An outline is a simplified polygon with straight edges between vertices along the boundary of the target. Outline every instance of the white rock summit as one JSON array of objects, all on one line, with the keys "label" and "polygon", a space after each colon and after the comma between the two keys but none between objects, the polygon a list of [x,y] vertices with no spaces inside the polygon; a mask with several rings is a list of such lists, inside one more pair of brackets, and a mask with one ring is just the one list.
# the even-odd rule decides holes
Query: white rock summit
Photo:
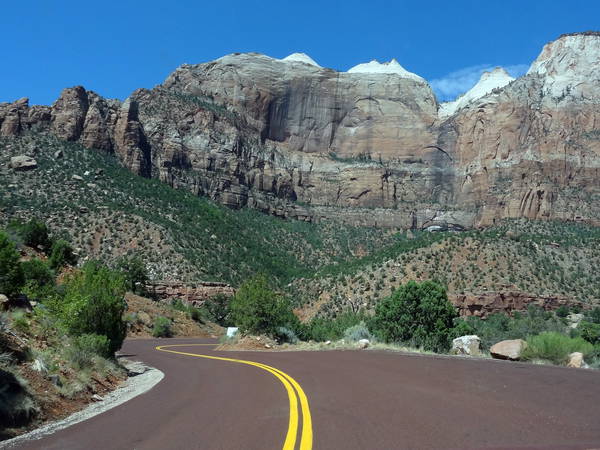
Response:
[{"label": "white rock summit", "polygon": [[298,62],[307,64],[320,68],[322,67],[314,61],[311,57],[304,53],[294,53],[282,59],[282,61],[289,62]]},{"label": "white rock summit", "polygon": [[583,99],[593,99],[597,94],[600,83],[600,32],[584,32],[562,35],[556,40],[545,45],[541,53],[528,70],[527,75],[537,74],[543,78],[543,92],[554,97],[559,97],[567,95]]},{"label": "white rock summit", "polygon": [[451,102],[442,103],[440,106],[439,113],[439,117],[446,117],[451,115],[468,104],[489,94],[494,90],[505,86],[514,80],[502,67],[497,67],[489,72],[484,72],[478,82],[468,91],[464,94],[460,96],[455,100]]},{"label": "white rock summit", "polygon": [[348,70],[348,73],[357,73],[380,74],[396,74],[403,78],[406,78],[421,82],[426,82],[423,78],[406,70],[398,63],[396,59],[392,59],[390,62],[380,63],[376,60],[372,60],[371,62],[359,64]]}]

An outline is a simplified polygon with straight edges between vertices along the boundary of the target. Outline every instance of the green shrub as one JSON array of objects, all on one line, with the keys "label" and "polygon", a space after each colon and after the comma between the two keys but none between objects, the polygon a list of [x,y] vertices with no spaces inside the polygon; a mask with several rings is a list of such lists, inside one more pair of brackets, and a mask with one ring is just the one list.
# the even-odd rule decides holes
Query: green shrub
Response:
[{"label": "green shrub", "polygon": [[294,331],[286,327],[278,327],[274,334],[275,339],[280,343],[285,343],[296,344],[299,340]]},{"label": "green shrub", "polygon": [[492,345],[502,340],[509,339],[527,339],[528,336],[536,335],[545,332],[562,332],[565,327],[560,318],[559,318],[551,312],[545,311],[539,307],[530,305],[524,313],[514,312],[512,317],[504,313],[497,313],[489,315],[485,320],[478,317],[467,317],[466,322],[474,330],[472,334],[476,334],[481,340],[482,348],[487,349]]},{"label": "green shrub", "polygon": [[155,337],[164,337],[168,338],[173,336],[172,324],[171,320],[163,316],[159,316],[155,318],[152,334]]},{"label": "green shrub", "polygon": [[554,332],[544,332],[535,336],[530,336],[527,340],[528,347],[523,351],[522,357],[527,360],[538,359],[546,360],[556,364],[567,364],[569,353],[580,352],[586,355],[592,352],[594,349],[593,345],[581,338],[572,338],[560,333]]},{"label": "green shrub", "polygon": [[356,342],[362,339],[366,339],[371,340],[373,339],[371,334],[368,329],[364,321],[359,322],[361,323],[348,328],[344,332],[344,340],[351,342]]},{"label": "green shrub", "polygon": [[600,307],[596,307],[586,312],[585,317],[587,321],[595,323],[600,324]]},{"label": "green shrub", "polygon": [[453,321],[457,316],[457,312],[447,298],[445,289],[440,285],[431,281],[419,283],[411,281],[396,290],[392,295],[378,303],[372,323],[372,328],[378,338],[385,342],[406,342],[432,351],[448,351],[450,344],[450,331],[453,327]]},{"label": "green shrub", "polygon": [[555,310],[555,314],[559,317],[564,318],[566,318],[570,312],[569,308],[565,305],[561,305],[560,307]]},{"label": "green shrub", "polygon": [[171,306],[176,310],[184,312],[191,319],[197,322],[201,323],[205,323],[205,313],[203,310],[192,305],[183,303],[181,299],[173,299],[171,302]]},{"label": "green shrub", "polygon": [[27,223],[20,226],[19,234],[24,244],[31,247],[39,247],[46,251],[50,249],[52,245],[52,241],[49,235],[49,232],[46,224],[33,218]]},{"label": "green shrub", "polygon": [[266,277],[260,275],[243,283],[231,301],[231,313],[233,323],[244,333],[274,335],[278,327],[286,326],[294,329],[297,318],[293,315],[289,302],[284,298],[269,288]]},{"label": "green shrub", "polygon": [[35,286],[40,287],[54,284],[55,280],[55,275],[46,262],[39,259],[32,259],[21,263],[25,278],[26,283],[33,283]]},{"label": "green shrub", "polygon": [[145,291],[145,286],[149,279],[148,273],[146,265],[140,257],[136,256],[123,256],[117,263],[117,267],[124,275],[128,289],[132,292],[139,294],[143,294]]},{"label": "green shrub", "polygon": [[341,339],[348,328],[352,327],[368,320],[368,318],[364,313],[347,310],[332,318],[315,317],[307,324],[300,324],[298,332],[303,341],[314,340],[320,342],[329,340],[333,341]]},{"label": "green shrub", "polygon": [[126,308],[126,303],[124,299],[125,283],[121,274],[95,262],[88,262],[83,267],[81,271],[71,276],[64,285],[65,291],[64,298],[50,302],[49,307],[59,315],[71,335],[78,336],[88,334],[93,334],[106,336],[110,343],[110,353],[112,354],[120,348],[126,334],[126,325],[122,318]]},{"label": "green shrub", "polygon": [[91,353],[101,356],[105,358],[109,358],[113,356],[111,352],[111,344],[109,340],[106,336],[102,335],[92,334],[83,334],[85,335],[78,336],[73,339],[74,345],[79,348],[83,350],[89,351]]},{"label": "green shrub", "polygon": [[218,324],[225,327],[230,325],[230,309],[229,305],[230,301],[230,297],[222,294],[218,294],[205,301],[204,306],[207,311],[209,320]]},{"label": "green shrub", "polygon": [[25,279],[22,266],[19,260],[19,254],[16,250],[14,245],[5,233],[0,232],[0,293],[10,297],[19,294],[24,285]]},{"label": "green shrub", "polygon": [[28,333],[31,328],[31,323],[29,315],[25,310],[21,309],[16,309],[18,310],[13,311],[11,315],[12,322],[12,326],[18,331],[22,333]]},{"label": "green shrub", "polygon": [[600,324],[586,321],[582,321],[578,326],[579,333],[582,338],[594,345],[600,344]]},{"label": "green shrub", "polygon": [[55,270],[59,269],[67,265],[75,265],[77,262],[77,256],[75,255],[71,246],[68,242],[62,239],[59,239],[52,244],[52,246],[49,261],[50,267]]}]

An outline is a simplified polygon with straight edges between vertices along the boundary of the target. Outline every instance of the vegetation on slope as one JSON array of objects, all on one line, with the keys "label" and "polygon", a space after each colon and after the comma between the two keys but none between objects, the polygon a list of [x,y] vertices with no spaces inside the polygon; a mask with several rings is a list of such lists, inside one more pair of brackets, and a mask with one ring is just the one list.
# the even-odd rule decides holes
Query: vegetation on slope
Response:
[{"label": "vegetation on slope", "polygon": [[[282,285],[299,276],[306,276],[325,264],[333,265],[352,259],[356,253],[369,253],[392,242],[394,235],[375,229],[346,226],[330,222],[319,224],[280,220],[249,209],[233,211],[187,192],[173,189],[159,180],[139,178],[118,165],[114,157],[95,150],[88,150],[77,144],[60,141],[50,136],[33,134],[21,138],[0,140],[0,149],[7,160],[11,155],[30,154],[36,158],[39,167],[33,171],[15,172],[5,167],[0,170],[0,206],[4,222],[16,217],[27,219],[34,216],[46,221],[53,230],[70,238],[80,253],[106,261],[112,261],[128,253],[137,253],[148,265],[153,279],[169,278],[190,281],[205,280],[230,282],[237,285],[258,272],[263,272]],[[62,157],[53,157],[56,151],[62,151]]]}]

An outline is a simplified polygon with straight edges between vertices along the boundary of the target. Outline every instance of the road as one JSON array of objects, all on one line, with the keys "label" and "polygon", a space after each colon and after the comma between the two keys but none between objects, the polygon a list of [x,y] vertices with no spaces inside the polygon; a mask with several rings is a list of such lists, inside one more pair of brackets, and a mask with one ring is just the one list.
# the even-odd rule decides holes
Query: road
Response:
[{"label": "road", "polygon": [[[38,441],[33,441],[16,448],[57,449],[280,449],[284,448],[313,449],[385,449],[474,448],[512,449],[519,448],[556,449],[600,448],[600,372],[488,360],[414,355],[376,351],[281,352],[214,352],[211,346],[193,345],[209,341],[177,339],[163,340],[126,340],[123,352],[163,371],[166,377],[150,391],[118,407]],[[199,357],[195,355],[241,360],[246,362]]]}]

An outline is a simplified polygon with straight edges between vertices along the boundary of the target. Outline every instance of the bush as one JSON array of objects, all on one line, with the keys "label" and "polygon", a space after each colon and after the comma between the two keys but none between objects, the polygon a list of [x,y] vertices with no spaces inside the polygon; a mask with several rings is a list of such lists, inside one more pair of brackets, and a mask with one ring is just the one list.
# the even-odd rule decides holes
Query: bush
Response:
[{"label": "bush", "polygon": [[210,320],[220,325],[225,327],[230,325],[230,309],[229,305],[230,301],[230,297],[222,294],[217,294],[207,300],[204,304],[204,306],[207,311],[209,320]]},{"label": "bush", "polygon": [[512,317],[503,313],[497,313],[489,315],[485,320],[478,317],[468,317],[465,322],[473,328],[473,334],[476,334],[481,340],[482,348],[487,349],[492,345],[502,340],[509,339],[527,339],[528,336],[537,335],[543,332],[562,332],[565,327],[561,320],[551,312],[545,311],[539,307],[530,305],[525,313],[514,312]]},{"label": "bush", "polygon": [[450,346],[449,339],[454,320],[457,316],[457,312],[447,298],[445,289],[440,285],[431,281],[419,283],[411,281],[396,290],[392,295],[378,303],[372,323],[372,328],[376,336],[385,342],[406,342],[433,351],[447,351]]},{"label": "bush", "polygon": [[5,233],[0,232],[0,293],[10,297],[19,294],[24,284],[25,279],[22,266],[19,260],[19,254],[16,250],[14,245]]},{"label": "bush", "polygon": [[522,357],[527,360],[536,359],[540,359],[549,361],[555,364],[567,364],[569,353],[580,352],[586,355],[594,351],[593,345],[581,338],[571,338],[563,334],[555,332],[545,332],[535,336],[530,336],[527,340],[528,347],[523,351]]},{"label": "bush", "polygon": [[556,309],[555,313],[558,317],[565,318],[567,317],[570,311],[568,307],[565,305],[561,305],[560,307]]},{"label": "bush", "polygon": [[59,269],[67,265],[75,265],[77,262],[77,256],[75,255],[71,246],[67,241],[60,239],[52,244],[51,252],[49,260],[50,267],[55,270]]},{"label": "bush", "polygon": [[364,321],[359,322],[361,323],[348,328],[344,332],[344,340],[351,342],[356,342],[362,339],[372,340],[372,336],[367,327]]},{"label": "bush", "polygon": [[33,283],[36,287],[41,287],[54,284],[55,280],[55,275],[46,262],[39,259],[30,259],[32,260],[21,262],[26,283]]},{"label": "bush", "polygon": [[155,318],[152,334],[155,337],[164,337],[168,338],[173,336],[172,324],[171,320],[163,316],[159,316]]},{"label": "bush", "polygon": [[594,345],[600,344],[600,324],[586,321],[582,321],[578,326],[578,329],[582,338]]},{"label": "bush", "polygon": [[184,312],[191,319],[195,321],[200,323],[204,323],[205,319],[203,310],[192,305],[183,303],[181,299],[173,299],[171,302],[171,306],[176,310]]},{"label": "bush", "polygon": [[329,340],[333,341],[341,339],[348,328],[359,324],[368,320],[367,316],[361,312],[355,312],[348,310],[332,318],[315,317],[307,325],[300,324],[298,331],[302,340],[314,340],[320,342]]},{"label": "bush", "polygon": [[49,250],[52,245],[52,241],[49,235],[48,229],[45,223],[32,218],[28,223],[20,226],[18,232],[25,245],[36,248],[39,247],[45,251]]},{"label": "bush", "polygon": [[85,334],[72,338],[72,344],[73,348],[82,353],[86,353],[91,356],[96,355],[106,358],[110,358],[114,355],[111,352],[111,344],[108,338],[104,335],[90,334]]},{"label": "bush", "polygon": [[276,340],[280,343],[285,343],[296,344],[299,340],[294,331],[286,327],[278,327],[275,332],[274,336]]},{"label": "bush", "polygon": [[596,307],[586,312],[585,317],[586,320],[590,322],[600,324],[600,307]]},{"label": "bush", "polygon": [[149,279],[147,268],[144,262],[137,256],[123,256],[117,263],[117,267],[124,275],[128,289],[132,292],[139,294],[143,294],[145,291],[145,286]]},{"label": "bush", "polygon": [[266,278],[261,275],[244,282],[231,301],[231,314],[233,323],[238,327],[242,333],[263,334],[274,335],[278,327],[286,326],[294,329],[298,320],[292,312],[289,302],[269,288]]},{"label": "bush", "polygon": [[126,334],[126,325],[122,318],[126,308],[124,297],[125,289],[125,283],[121,274],[95,262],[88,262],[83,267],[81,271],[71,276],[64,285],[65,291],[64,298],[51,301],[49,306],[62,320],[71,335],[78,336],[89,334],[93,334],[106,336],[110,343],[110,353],[114,354],[121,346]]}]

